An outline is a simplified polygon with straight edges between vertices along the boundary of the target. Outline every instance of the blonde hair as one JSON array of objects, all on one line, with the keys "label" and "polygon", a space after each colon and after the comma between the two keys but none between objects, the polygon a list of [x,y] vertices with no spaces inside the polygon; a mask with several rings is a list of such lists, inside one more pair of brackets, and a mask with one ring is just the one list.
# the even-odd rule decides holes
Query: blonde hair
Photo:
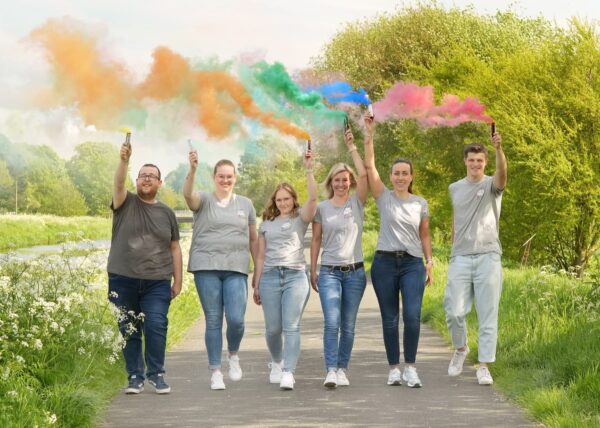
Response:
[{"label": "blonde hair", "polygon": [[291,185],[285,182],[282,182],[277,186],[271,195],[262,215],[262,220],[272,220],[281,214],[280,210],[277,208],[275,200],[277,192],[282,189],[288,192],[292,197],[294,201],[294,208],[292,211],[291,216],[294,217],[297,215],[298,210],[300,206],[298,202],[298,196],[296,192]]},{"label": "blonde hair", "polygon": [[348,172],[350,177],[350,189],[355,189],[357,185],[356,176],[353,170],[348,164],[344,163],[337,163],[332,166],[323,184],[328,194],[328,198],[331,199],[334,195],[332,183],[334,176],[342,172]]}]

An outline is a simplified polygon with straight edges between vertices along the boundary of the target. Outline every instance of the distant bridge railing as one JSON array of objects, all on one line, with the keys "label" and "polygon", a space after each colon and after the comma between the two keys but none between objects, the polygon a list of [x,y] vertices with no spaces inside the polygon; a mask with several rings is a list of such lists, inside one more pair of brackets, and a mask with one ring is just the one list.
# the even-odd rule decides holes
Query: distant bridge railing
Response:
[{"label": "distant bridge railing", "polygon": [[190,210],[174,210],[176,217],[178,223],[192,223],[193,221],[193,212]]}]

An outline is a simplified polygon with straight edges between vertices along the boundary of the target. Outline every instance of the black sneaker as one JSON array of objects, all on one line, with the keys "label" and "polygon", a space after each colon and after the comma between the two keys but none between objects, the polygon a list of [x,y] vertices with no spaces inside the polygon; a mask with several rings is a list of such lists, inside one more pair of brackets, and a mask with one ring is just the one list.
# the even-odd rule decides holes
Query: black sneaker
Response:
[{"label": "black sneaker", "polygon": [[125,393],[128,394],[138,394],[144,390],[144,381],[136,376],[137,375],[132,375],[129,379],[127,388],[125,389]]},{"label": "black sneaker", "polygon": [[148,383],[154,387],[157,394],[166,394],[170,393],[171,389],[169,385],[164,381],[164,376],[162,373],[154,375],[148,377]]}]

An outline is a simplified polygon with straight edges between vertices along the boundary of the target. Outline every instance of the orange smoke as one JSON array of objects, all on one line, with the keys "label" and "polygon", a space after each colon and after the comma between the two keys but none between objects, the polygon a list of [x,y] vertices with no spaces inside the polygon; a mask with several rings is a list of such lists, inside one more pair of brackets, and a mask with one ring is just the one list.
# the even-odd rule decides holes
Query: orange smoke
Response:
[{"label": "orange smoke", "polygon": [[89,35],[84,35],[75,22],[67,19],[54,19],[48,21],[45,25],[33,31],[30,36],[33,41],[40,44],[45,48],[47,59],[53,67],[55,78],[53,99],[58,103],[76,103],[86,123],[104,127],[111,127],[115,125],[118,114],[126,107],[132,96],[130,86],[127,82],[128,74],[122,65],[102,58],[98,46],[96,37]]},{"label": "orange smoke", "polygon": [[153,54],[154,61],[150,73],[142,84],[138,87],[138,93],[141,98],[148,97],[163,100],[176,97],[185,92],[191,83],[191,70],[188,63],[184,57],[173,52],[169,49],[165,47],[157,47]]}]

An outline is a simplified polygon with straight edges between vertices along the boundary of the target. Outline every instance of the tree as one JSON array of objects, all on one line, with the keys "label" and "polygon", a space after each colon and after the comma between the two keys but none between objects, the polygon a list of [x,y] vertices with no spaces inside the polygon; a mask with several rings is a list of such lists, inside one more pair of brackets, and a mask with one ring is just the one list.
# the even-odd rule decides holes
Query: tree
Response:
[{"label": "tree", "polygon": [[75,153],[71,159],[67,162],[67,167],[68,173],[74,184],[84,197],[89,210],[89,215],[107,215],[111,212],[109,206],[111,200],[114,174],[119,160],[119,150],[113,145],[109,143],[95,142],[86,142],[75,147]]}]

